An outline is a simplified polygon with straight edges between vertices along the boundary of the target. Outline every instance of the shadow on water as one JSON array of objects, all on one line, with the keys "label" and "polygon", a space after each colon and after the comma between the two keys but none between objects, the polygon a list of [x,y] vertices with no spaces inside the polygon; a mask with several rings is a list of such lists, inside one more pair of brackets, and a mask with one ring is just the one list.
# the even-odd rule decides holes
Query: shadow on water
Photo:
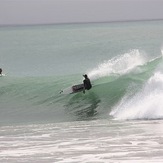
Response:
[{"label": "shadow on water", "polygon": [[96,119],[97,113],[98,115],[97,109],[101,101],[97,95],[94,92],[88,91],[85,94],[81,93],[75,94],[68,102],[65,106],[66,108],[67,113],[74,117],[75,117],[76,120],[81,120]]}]

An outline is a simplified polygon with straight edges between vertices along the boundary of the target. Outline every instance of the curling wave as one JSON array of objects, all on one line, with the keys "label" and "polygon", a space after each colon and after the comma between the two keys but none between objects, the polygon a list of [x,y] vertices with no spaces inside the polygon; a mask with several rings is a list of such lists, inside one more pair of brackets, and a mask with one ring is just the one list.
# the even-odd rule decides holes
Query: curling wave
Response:
[{"label": "curling wave", "polygon": [[[69,95],[63,95],[59,94],[60,90],[69,86],[73,85],[75,81],[81,80],[81,74],[64,76],[64,77],[59,76],[49,77],[11,77],[7,76],[0,79],[0,98],[1,102],[0,111],[0,124],[29,123],[59,122],[81,120],[86,120],[104,118],[108,118],[109,113],[109,118],[126,119],[152,119],[163,118],[162,106],[163,88],[163,74],[161,65],[162,63],[162,57],[159,57],[152,60],[148,61],[141,55],[139,51],[135,50],[130,53],[120,56],[103,63],[99,66],[88,73],[92,80],[93,88],[85,94],[81,93]],[[108,67],[109,72],[106,71]]]}]

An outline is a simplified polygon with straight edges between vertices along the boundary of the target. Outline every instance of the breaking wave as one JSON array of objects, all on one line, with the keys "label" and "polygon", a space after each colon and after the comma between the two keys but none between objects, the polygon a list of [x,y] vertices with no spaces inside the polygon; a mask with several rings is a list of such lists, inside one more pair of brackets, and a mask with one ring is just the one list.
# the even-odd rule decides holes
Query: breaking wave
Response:
[{"label": "breaking wave", "polygon": [[85,94],[81,93],[66,95],[59,94],[60,90],[75,84],[74,82],[82,81],[81,74],[62,76],[40,77],[11,77],[9,76],[1,77],[0,88],[0,98],[1,102],[0,113],[0,124],[26,123],[30,123],[58,122],[95,119],[103,118],[128,119],[163,119],[163,113],[162,109],[163,103],[163,77],[162,56],[147,61],[147,57],[138,50],[133,50],[128,53],[119,56],[100,64],[94,69],[88,72],[88,74],[92,80],[93,88]]},{"label": "breaking wave", "polygon": [[155,72],[153,76],[148,79],[141,91],[137,93],[132,96],[123,97],[123,98],[119,104],[115,108],[111,113],[111,115],[112,115],[118,119],[162,119],[163,117],[163,73],[159,72]]}]

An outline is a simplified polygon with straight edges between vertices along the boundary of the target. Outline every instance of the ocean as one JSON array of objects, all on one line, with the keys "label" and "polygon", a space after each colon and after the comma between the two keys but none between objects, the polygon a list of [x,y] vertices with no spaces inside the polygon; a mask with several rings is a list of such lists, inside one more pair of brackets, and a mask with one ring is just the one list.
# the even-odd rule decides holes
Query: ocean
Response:
[{"label": "ocean", "polygon": [[[153,162],[151,163],[163,162],[163,55],[163,20],[153,21],[119,22],[105,23],[68,24],[46,25],[24,26],[4,26],[0,27],[0,65],[5,76],[0,76],[0,162],[5,163],[95,163],[131,162],[140,163]],[[82,92],[71,94],[66,93],[60,94],[60,90],[67,90],[73,85],[83,83],[83,74],[87,74],[93,85],[92,89],[83,94]]]}]

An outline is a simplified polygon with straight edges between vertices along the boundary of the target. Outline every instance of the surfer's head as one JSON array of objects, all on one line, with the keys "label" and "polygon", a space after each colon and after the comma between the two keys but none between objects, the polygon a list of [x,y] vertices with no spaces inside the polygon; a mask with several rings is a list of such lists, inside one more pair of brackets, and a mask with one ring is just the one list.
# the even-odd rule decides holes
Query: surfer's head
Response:
[{"label": "surfer's head", "polygon": [[2,74],[2,68],[0,68],[0,74]]},{"label": "surfer's head", "polygon": [[84,75],[83,76],[83,77],[88,78],[87,74],[86,74]]}]

